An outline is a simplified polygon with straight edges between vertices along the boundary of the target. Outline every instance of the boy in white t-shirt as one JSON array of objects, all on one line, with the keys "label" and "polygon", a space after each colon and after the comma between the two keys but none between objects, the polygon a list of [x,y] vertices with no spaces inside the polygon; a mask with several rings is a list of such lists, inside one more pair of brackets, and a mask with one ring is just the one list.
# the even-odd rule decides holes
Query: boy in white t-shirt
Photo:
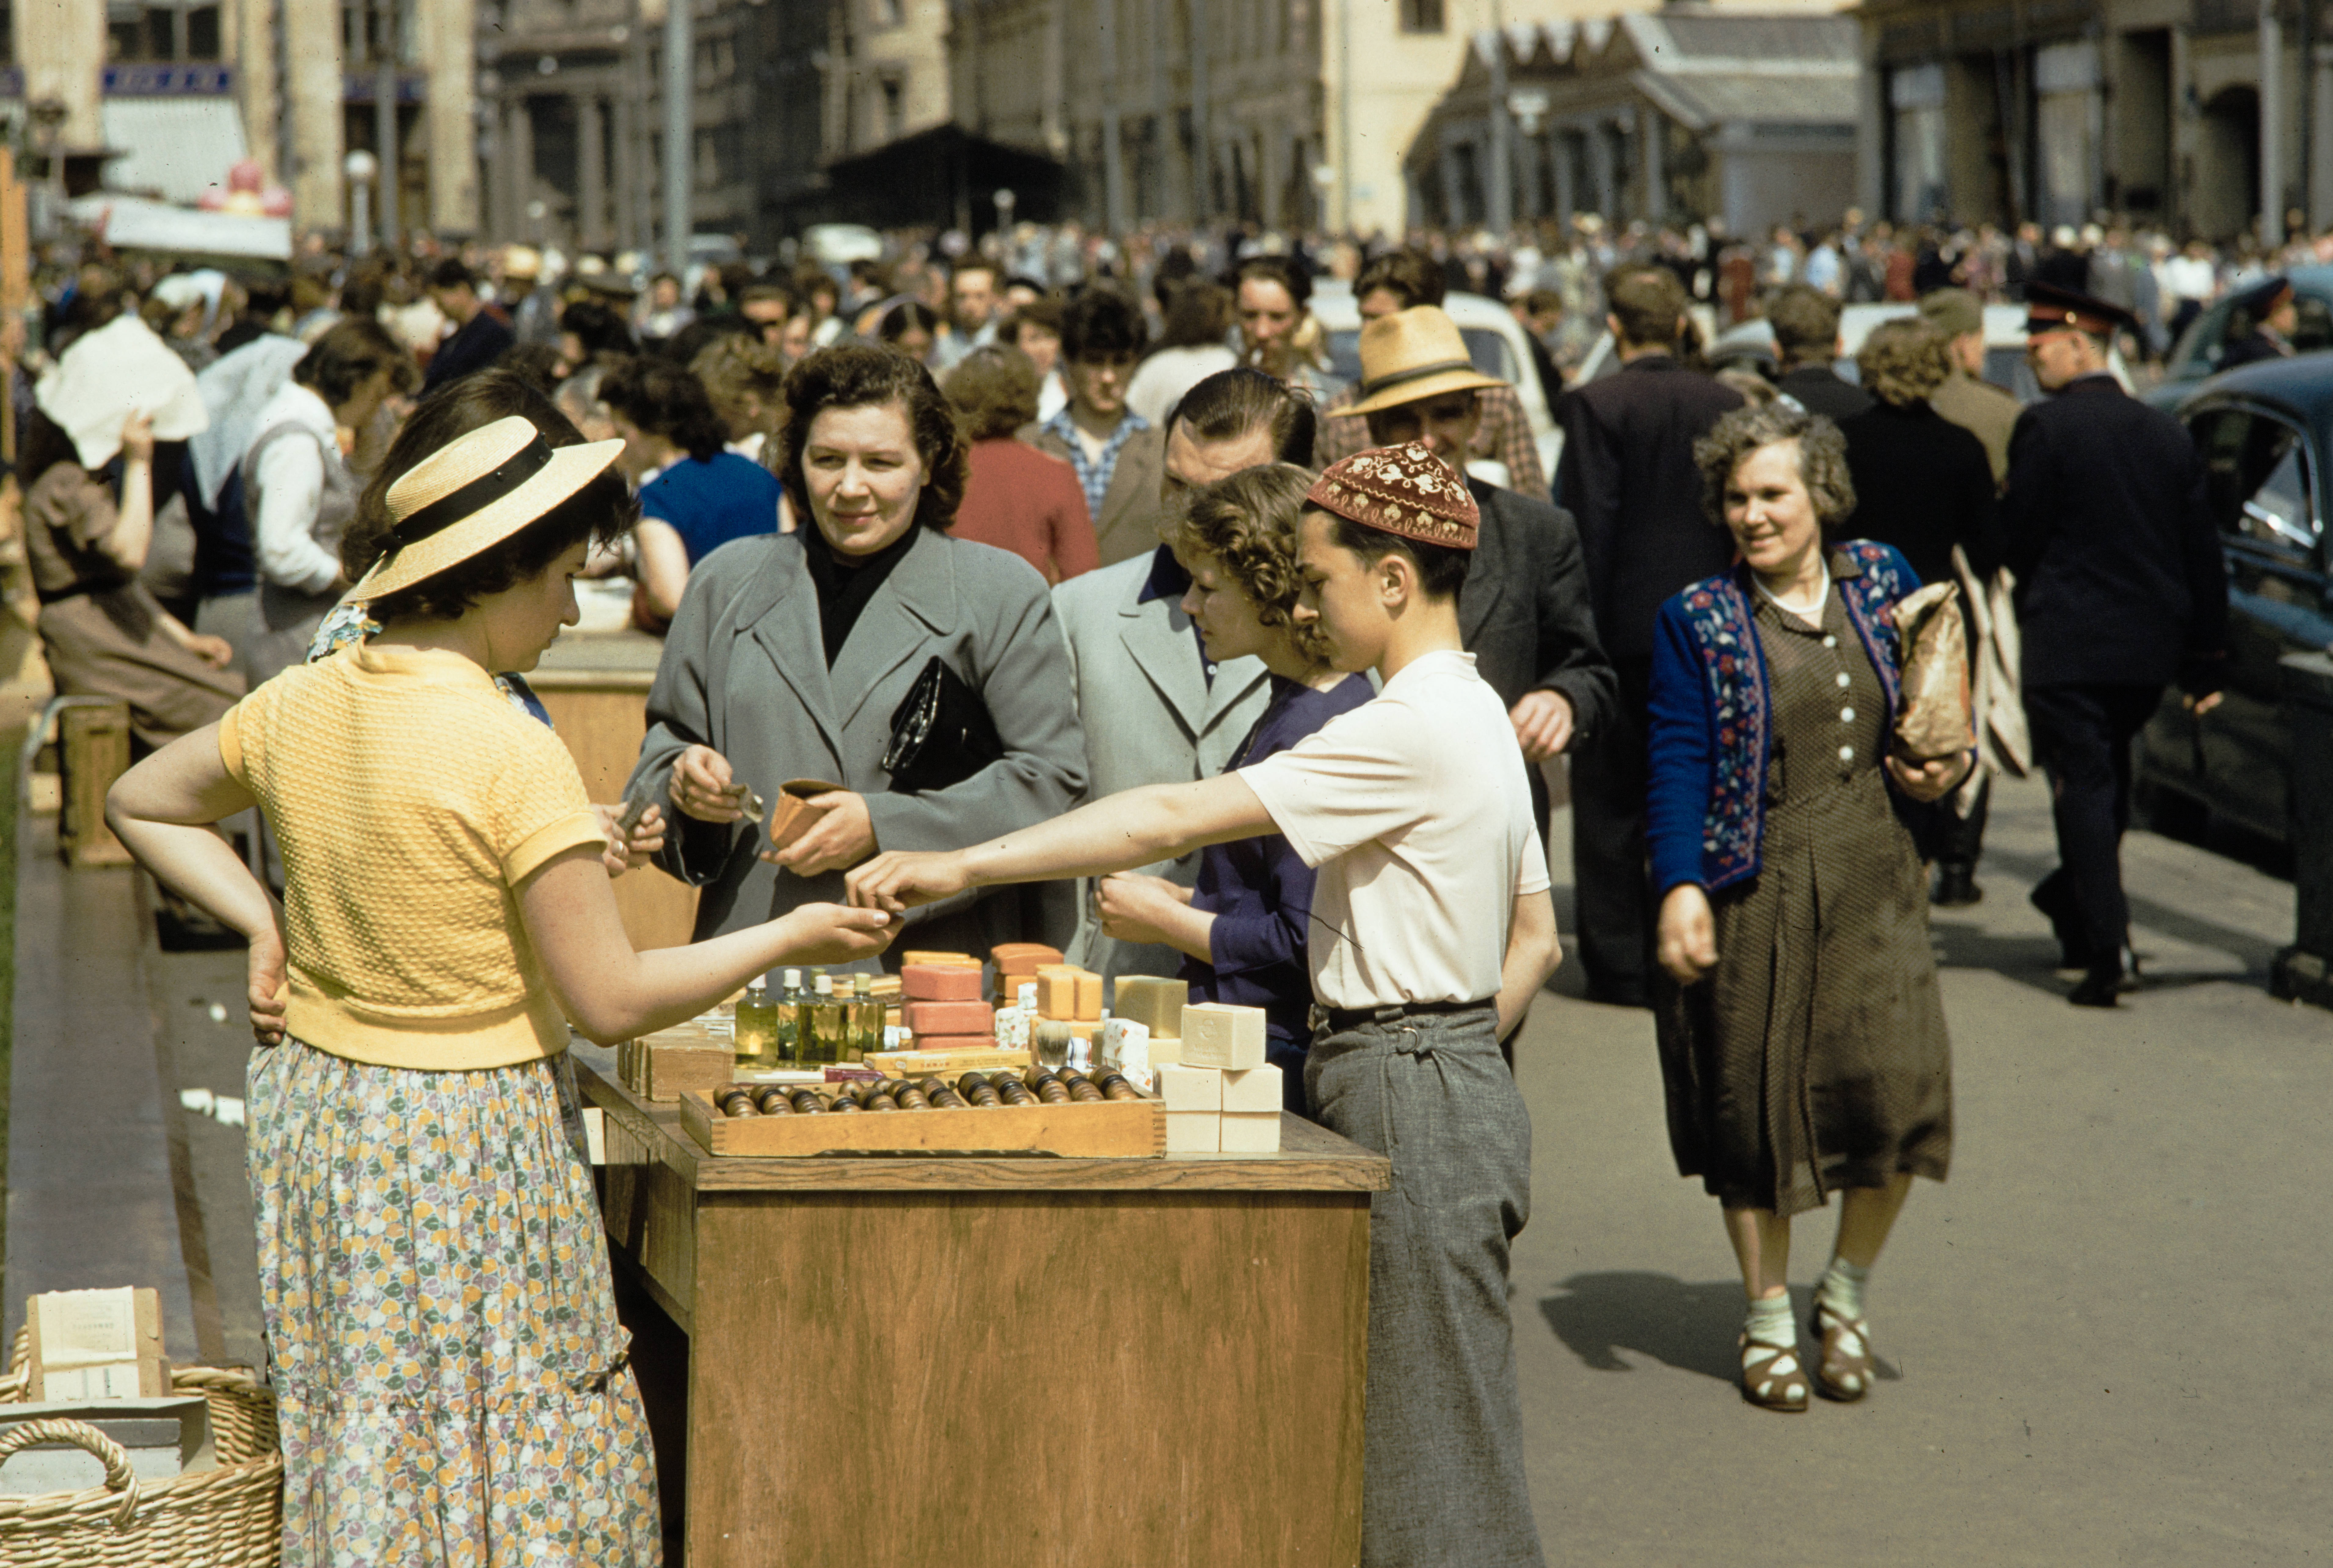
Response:
[{"label": "boy in white t-shirt", "polygon": [[1378,669],[1384,691],[1282,754],[1214,780],[1126,791],[1024,832],[953,853],[882,853],[849,875],[852,902],[898,911],[974,887],[1125,871],[1209,845],[1278,831],[1318,870],[1310,949],[1316,1003],[1307,1095],[1321,1123],[1394,1160],[1394,1189],[1373,1198],[1362,1563],[1528,1566],[1543,1563],[1525,1484],[1507,1290],[1509,1246],[1528,1217],[1530,1123],[1497,1042],[1516,1024],[1560,958],[1548,878],[1521,754],[1503,706],[1463,650],[1456,609],[1479,520],[1464,479],[1416,443],[1371,450],[1331,467],[1311,489],[1302,524],[1303,620],[1319,623],[1339,669]]}]

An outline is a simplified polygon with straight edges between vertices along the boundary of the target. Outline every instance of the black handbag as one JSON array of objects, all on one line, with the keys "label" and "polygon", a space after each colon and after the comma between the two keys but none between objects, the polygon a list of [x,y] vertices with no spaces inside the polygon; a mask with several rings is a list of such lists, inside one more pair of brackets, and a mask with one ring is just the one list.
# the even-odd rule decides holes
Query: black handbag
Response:
[{"label": "black handbag", "polygon": [[983,699],[938,655],[933,655],[892,717],[890,742],[881,761],[894,794],[939,791],[963,782],[1004,755],[1004,746]]}]

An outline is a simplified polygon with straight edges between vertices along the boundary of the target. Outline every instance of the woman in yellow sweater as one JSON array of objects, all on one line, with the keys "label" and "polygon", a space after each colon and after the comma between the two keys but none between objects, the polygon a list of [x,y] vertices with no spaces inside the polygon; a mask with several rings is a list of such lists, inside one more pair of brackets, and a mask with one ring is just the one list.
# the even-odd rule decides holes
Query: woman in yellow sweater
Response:
[{"label": "woman in yellow sweater", "polygon": [[[611,1288],[565,1048],[569,1026],[604,1043],[680,1022],[778,963],[840,963],[878,953],[889,937],[878,916],[817,904],[688,948],[636,953],[623,931],[602,857],[603,830],[564,746],[499,693],[489,671],[529,669],[577,611],[571,585],[590,544],[620,535],[631,514],[609,442],[552,448],[526,418],[510,417],[456,439],[390,486],[391,547],[357,588],[383,630],[264,684],[218,722],[158,751],[120,779],[108,801],[114,831],[158,879],[249,938],[250,1017],[261,1044],[248,1073],[249,1151],[267,1330],[286,1457],[284,1565],[658,1562],[662,1554],[649,1441]],[[282,910],[208,824],[257,803],[281,840],[286,882]]]}]

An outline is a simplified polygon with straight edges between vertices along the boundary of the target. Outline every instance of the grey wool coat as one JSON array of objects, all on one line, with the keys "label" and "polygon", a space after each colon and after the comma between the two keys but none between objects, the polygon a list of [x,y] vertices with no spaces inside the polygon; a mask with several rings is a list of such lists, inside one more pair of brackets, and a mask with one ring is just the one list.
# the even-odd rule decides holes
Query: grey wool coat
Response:
[{"label": "grey wool coat", "polygon": [[[734,777],[770,800],[792,778],[831,780],[864,795],[880,849],[941,851],[968,846],[1060,814],[1084,797],[1088,765],[1068,664],[1043,579],[1022,559],[999,549],[936,534],[918,524],[915,543],[868,603],[830,672],[823,653],[817,594],[797,534],[758,535],[724,544],[695,567],[670,630],[647,708],[648,730],[626,794],[667,803],[670,771],[683,749],[702,743],[728,759]],[[705,823],[666,808],[675,825],[658,863],[703,890],[695,930],[699,940],[781,916],[805,903],[845,900],[841,871],[804,879],[756,858],[765,842],[756,823]],[[894,794],[881,765],[895,711],[935,654],[984,697],[1006,755],[964,782],[936,793]],[[888,961],[909,948],[973,951],[1033,934],[1018,889],[988,890],[912,910]]]}]

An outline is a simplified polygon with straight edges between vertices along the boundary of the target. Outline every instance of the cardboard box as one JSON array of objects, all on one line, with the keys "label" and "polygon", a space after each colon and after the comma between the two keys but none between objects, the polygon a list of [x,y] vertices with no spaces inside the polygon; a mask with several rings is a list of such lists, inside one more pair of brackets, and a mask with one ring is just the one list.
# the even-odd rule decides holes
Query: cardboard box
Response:
[{"label": "cardboard box", "polygon": [[1157,1092],[1169,1113],[1197,1111],[1219,1112],[1224,1107],[1224,1075],[1218,1070],[1170,1064],[1157,1069]]},{"label": "cardboard box", "polygon": [[994,1012],[984,1000],[922,1001],[908,1001],[904,1009],[906,1024],[915,1036],[994,1034]]},{"label": "cardboard box", "polygon": [[1112,1017],[1128,1019],[1143,1024],[1154,1037],[1181,1035],[1181,1015],[1188,998],[1188,986],[1186,981],[1143,976],[1120,975],[1115,981]]},{"label": "cardboard box", "polygon": [[[34,1420],[63,1419],[89,1425],[121,1447],[140,1483],[162,1481],[217,1469],[207,1400],[199,1391],[150,1399],[132,1398],[0,1404],[0,1436]],[[104,1462],[83,1449],[59,1440],[28,1446],[0,1464],[0,1496],[21,1496],[91,1489],[104,1485]]]},{"label": "cardboard box", "polygon": [[904,967],[899,977],[899,994],[908,1002],[984,1002],[981,971],[963,966],[918,964]]},{"label": "cardboard box", "polygon": [[1219,1124],[1222,1119],[1218,1112],[1203,1111],[1169,1111],[1165,1113],[1166,1153],[1212,1153],[1220,1151]]},{"label": "cardboard box", "polygon": [[618,1047],[619,1079],[630,1092],[651,1102],[673,1102],[689,1089],[708,1089],[733,1078],[735,1060],[733,1040],[713,1035],[697,1024],[686,1024],[632,1041],[621,1042]]},{"label": "cardboard box", "polygon": [[887,1077],[921,1077],[936,1073],[952,1078],[969,1071],[987,1072],[1000,1068],[1026,1069],[1033,1063],[1030,1051],[977,1041],[973,1047],[936,1051],[910,1050],[869,1053],[860,1063]]},{"label": "cardboard box", "polygon": [[1228,1112],[1278,1112],[1285,1107],[1283,1072],[1279,1066],[1268,1064],[1256,1068],[1222,1073],[1222,1108]]},{"label": "cardboard box", "polygon": [[1181,1061],[1186,1064],[1212,1066],[1226,1070],[1247,1071],[1264,1066],[1266,1016],[1262,1009],[1215,1004],[1191,1004],[1183,1009]]},{"label": "cardboard box", "polygon": [[130,765],[131,736],[130,713],[127,703],[78,701],[62,710],[57,720],[62,809],[59,827],[59,852],[73,866],[111,866],[130,863],[131,857],[112,833],[104,818],[105,794]]},{"label": "cardboard box", "polygon": [[108,1399],[158,1399],[172,1392],[169,1364],[162,1355],[162,1328],[158,1292],[152,1288],[123,1287],[47,1293],[27,1298],[28,1352],[26,1398],[34,1401],[81,1400]]},{"label": "cardboard box", "polygon": [[1220,1151],[1228,1153],[1260,1154],[1275,1153],[1280,1150],[1281,1112],[1275,1110],[1269,1112],[1253,1111],[1226,1112],[1222,1114],[1218,1130]]}]

